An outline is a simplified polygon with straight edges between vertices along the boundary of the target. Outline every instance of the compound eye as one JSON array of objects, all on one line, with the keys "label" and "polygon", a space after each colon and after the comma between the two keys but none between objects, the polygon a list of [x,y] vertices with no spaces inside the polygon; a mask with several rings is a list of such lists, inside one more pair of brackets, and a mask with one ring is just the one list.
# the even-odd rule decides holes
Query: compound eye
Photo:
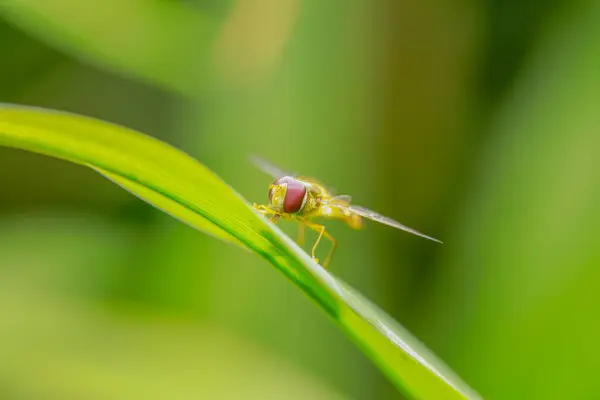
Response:
[{"label": "compound eye", "polygon": [[293,214],[299,212],[304,204],[307,193],[306,186],[302,183],[296,180],[291,180],[287,182],[287,189],[286,194],[284,199],[283,208],[286,213]]},{"label": "compound eye", "polygon": [[269,193],[269,199],[272,205],[278,209],[282,210],[286,213],[293,214],[299,212],[302,208],[307,194],[306,187],[303,183],[291,177],[282,177],[272,183]]}]

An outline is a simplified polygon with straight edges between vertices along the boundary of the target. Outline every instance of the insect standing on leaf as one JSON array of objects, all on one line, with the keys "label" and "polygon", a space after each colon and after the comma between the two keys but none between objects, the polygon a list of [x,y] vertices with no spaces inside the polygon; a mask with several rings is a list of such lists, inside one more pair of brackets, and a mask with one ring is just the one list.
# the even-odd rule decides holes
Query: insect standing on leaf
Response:
[{"label": "insect standing on leaf", "polygon": [[281,170],[260,157],[254,156],[250,159],[262,170],[276,180],[269,185],[269,205],[258,205],[254,202],[254,207],[257,211],[270,217],[271,222],[277,223],[280,218],[299,222],[299,232],[297,241],[299,245],[303,245],[305,229],[308,228],[317,232],[318,237],[312,248],[312,258],[318,263],[315,253],[317,247],[323,237],[327,238],[331,242],[332,246],[322,266],[327,268],[337,247],[337,242],[326,230],[325,226],[314,222],[316,218],[338,219],[344,221],[353,229],[362,229],[362,218],[366,218],[431,240],[439,243],[443,242],[421,233],[398,222],[361,206],[352,205],[350,195],[336,195],[321,183],[315,179],[288,173]]}]

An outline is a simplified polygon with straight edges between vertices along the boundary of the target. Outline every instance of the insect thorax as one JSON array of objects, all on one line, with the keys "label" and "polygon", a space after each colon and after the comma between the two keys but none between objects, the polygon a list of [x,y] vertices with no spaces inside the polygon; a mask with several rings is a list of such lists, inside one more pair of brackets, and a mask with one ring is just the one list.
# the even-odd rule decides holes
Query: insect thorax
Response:
[{"label": "insect thorax", "polygon": [[303,216],[308,216],[317,213],[321,204],[321,194],[308,186],[306,196],[306,201],[303,207],[300,211],[299,214]]}]

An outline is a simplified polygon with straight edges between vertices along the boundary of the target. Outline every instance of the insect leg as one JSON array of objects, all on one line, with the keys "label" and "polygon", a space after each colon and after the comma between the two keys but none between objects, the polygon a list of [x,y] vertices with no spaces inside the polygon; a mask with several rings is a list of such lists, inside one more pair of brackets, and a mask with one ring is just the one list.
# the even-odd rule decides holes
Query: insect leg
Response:
[{"label": "insect leg", "polygon": [[253,203],[253,208],[258,211],[262,213],[265,213],[273,211],[269,207],[262,205],[258,205],[257,203]]},{"label": "insect leg", "polygon": [[322,237],[324,236],[332,243],[332,247],[323,264],[321,265],[325,268],[327,268],[331,261],[334,252],[337,246],[337,242],[326,230],[325,226],[318,224],[310,222],[306,222],[306,225],[311,229],[319,233],[319,235],[312,249],[312,256],[315,261],[319,262],[315,255],[316,249]]},{"label": "insect leg", "polygon": [[309,227],[314,230],[320,233],[312,248],[312,257],[315,261],[315,262],[319,263],[319,261],[317,257],[316,259],[315,252],[317,247],[322,237],[325,230],[325,226],[323,225],[314,224],[310,224]]},{"label": "insect leg", "polygon": [[266,215],[270,215],[270,221],[276,224],[281,215],[280,213],[273,209],[263,205],[258,205],[254,202],[253,207],[253,208],[262,214]]},{"label": "insect leg", "polygon": [[331,235],[327,232],[323,230],[324,235],[329,239],[332,244],[332,245],[331,249],[324,262],[323,266],[326,270],[332,259],[334,253],[337,247],[337,240]]},{"label": "insect leg", "polygon": [[306,222],[301,220],[299,222],[299,226],[297,242],[298,245],[301,246],[304,244]]}]

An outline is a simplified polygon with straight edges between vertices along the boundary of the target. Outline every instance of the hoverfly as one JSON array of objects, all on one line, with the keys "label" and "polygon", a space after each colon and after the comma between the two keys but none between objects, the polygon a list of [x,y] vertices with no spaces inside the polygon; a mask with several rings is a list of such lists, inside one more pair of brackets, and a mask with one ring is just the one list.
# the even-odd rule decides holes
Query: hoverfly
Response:
[{"label": "hoverfly", "polygon": [[342,220],[355,230],[363,227],[362,218],[366,218],[422,237],[442,244],[442,242],[406,226],[390,218],[363,207],[351,204],[351,195],[337,195],[331,190],[315,179],[285,172],[267,161],[257,156],[251,156],[252,162],[264,172],[276,180],[269,185],[269,205],[258,205],[254,203],[253,207],[259,212],[269,217],[272,222],[276,223],[280,218],[288,220],[295,220],[299,222],[298,244],[303,246],[305,227],[317,232],[318,236],[312,248],[312,258],[319,264],[319,260],[315,255],[316,248],[324,236],[331,242],[332,246],[322,266],[327,268],[337,247],[337,242],[326,230],[325,226],[314,222],[314,218],[325,218]]}]

